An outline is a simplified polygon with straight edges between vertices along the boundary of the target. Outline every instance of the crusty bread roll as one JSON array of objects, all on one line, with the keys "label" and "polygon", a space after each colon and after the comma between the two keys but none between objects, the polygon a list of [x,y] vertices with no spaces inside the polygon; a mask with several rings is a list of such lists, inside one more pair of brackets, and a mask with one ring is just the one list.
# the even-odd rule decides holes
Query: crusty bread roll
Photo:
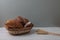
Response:
[{"label": "crusty bread roll", "polygon": [[15,19],[19,22],[22,23],[24,21],[23,18],[24,17],[19,16]]},{"label": "crusty bread roll", "polygon": [[30,31],[33,26],[34,25],[30,22],[29,21],[29,20],[20,16],[19,15],[16,19],[8,20],[5,22],[5,27],[8,31],[10,34],[21,34],[25,33],[30,32]]},{"label": "crusty bread roll", "polygon": [[29,20],[25,18],[23,18],[25,24],[29,22]]}]

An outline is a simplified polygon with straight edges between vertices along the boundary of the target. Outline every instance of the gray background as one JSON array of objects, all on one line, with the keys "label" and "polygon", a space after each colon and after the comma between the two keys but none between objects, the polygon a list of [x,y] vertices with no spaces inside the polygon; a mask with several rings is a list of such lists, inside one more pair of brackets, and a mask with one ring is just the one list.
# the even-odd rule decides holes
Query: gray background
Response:
[{"label": "gray background", "polygon": [[60,26],[60,0],[0,0],[0,27],[1,25],[2,27],[7,19],[15,18],[15,17],[20,15],[21,16],[28,18],[35,26],[42,26],[40,27],[49,26],[47,27],[51,26],[49,27],[56,26]]}]

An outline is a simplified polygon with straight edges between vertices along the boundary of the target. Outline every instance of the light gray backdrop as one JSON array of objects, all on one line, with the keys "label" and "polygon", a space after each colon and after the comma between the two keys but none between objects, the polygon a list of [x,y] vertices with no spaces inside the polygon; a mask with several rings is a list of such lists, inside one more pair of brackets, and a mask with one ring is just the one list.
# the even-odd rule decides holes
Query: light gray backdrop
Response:
[{"label": "light gray backdrop", "polygon": [[0,26],[3,26],[5,21],[8,19],[15,18],[16,16],[20,16],[19,15],[27,18],[34,23],[35,26],[42,26],[40,27],[49,26],[47,27],[52,26],[50,27],[55,26],[60,26],[60,0],[0,0]]}]

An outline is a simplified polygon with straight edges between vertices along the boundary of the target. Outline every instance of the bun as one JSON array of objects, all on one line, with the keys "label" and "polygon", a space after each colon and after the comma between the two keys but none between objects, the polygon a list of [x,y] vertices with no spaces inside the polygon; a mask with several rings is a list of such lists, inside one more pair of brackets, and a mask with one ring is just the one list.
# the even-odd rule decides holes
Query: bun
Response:
[{"label": "bun", "polygon": [[22,23],[24,21],[23,18],[24,17],[19,16],[15,19],[19,22]]},{"label": "bun", "polygon": [[33,26],[34,25],[30,22],[29,21],[29,20],[20,16],[19,15],[16,19],[8,20],[5,22],[5,27],[8,31],[10,34],[16,34],[14,35],[18,34],[22,34],[25,33],[30,32],[30,31]]},{"label": "bun", "polygon": [[29,20],[25,18],[23,18],[25,24],[29,22]]}]

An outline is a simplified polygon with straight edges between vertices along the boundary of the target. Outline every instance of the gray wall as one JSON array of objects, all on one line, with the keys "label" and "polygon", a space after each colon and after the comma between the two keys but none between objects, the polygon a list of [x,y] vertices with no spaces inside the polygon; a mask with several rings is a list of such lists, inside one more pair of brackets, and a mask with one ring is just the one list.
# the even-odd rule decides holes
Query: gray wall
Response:
[{"label": "gray wall", "polygon": [[27,18],[34,23],[35,26],[42,26],[40,27],[49,26],[47,27],[52,26],[50,27],[55,26],[60,26],[60,0],[0,0],[0,26],[3,26],[5,21],[8,19],[14,18],[19,15]]}]

